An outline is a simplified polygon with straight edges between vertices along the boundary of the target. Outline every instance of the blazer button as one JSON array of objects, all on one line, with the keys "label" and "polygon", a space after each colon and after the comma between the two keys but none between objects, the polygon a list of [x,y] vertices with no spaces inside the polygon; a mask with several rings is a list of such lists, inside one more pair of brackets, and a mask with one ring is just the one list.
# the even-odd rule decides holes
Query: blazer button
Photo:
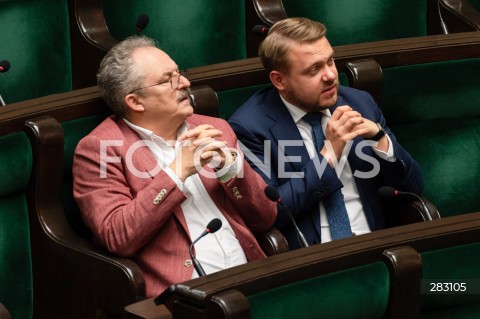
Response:
[{"label": "blazer button", "polygon": [[153,204],[156,205],[161,201],[162,201],[164,197],[167,192],[167,190],[166,189],[162,189],[157,195],[153,201]]},{"label": "blazer button", "polygon": [[188,259],[186,261],[185,259],[184,265],[187,269],[188,268],[192,266],[193,265],[192,260]]},{"label": "blazer button", "polygon": [[238,187],[233,187],[232,192],[233,190],[233,194],[237,200],[239,200],[243,199],[243,196],[241,195],[239,190]]}]

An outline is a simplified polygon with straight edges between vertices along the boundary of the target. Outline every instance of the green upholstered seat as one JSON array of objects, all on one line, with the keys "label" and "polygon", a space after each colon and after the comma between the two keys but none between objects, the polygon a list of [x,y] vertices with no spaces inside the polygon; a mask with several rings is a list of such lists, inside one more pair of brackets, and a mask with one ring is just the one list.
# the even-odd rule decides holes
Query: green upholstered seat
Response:
[{"label": "green upholstered seat", "polygon": [[104,13],[107,26],[114,37],[120,40],[128,36],[136,34],[136,22],[139,15],[145,13],[149,15],[149,24],[142,33],[157,40],[160,47],[171,56],[181,69],[246,58],[245,39],[245,9],[243,0],[218,1],[202,0],[184,0],[180,2],[176,0],[150,1],[104,0]]},{"label": "green upholstered seat", "polygon": [[[421,253],[423,265],[423,278],[427,281],[439,280],[457,282],[459,283],[467,280],[467,291],[472,291],[476,290],[477,293],[471,294],[429,294],[425,293],[421,295],[422,299],[421,304],[422,318],[476,318],[480,317],[480,294],[478,294],[480,287],[480,242],[447,248]],[[474,289],[468,285],[473,282]]]},{"label": "green upholstered seat", "polygon": [[328,30],[327,36],[332,46],[367,42],[427,35],[426,15],[427,9],[427,1],[411,0],[396,1],[374,0],[307,0],[303,1],[293,0],[283,0],[283,4],[288,17],[302,16],[317,20],[325,24]]},{"label": "green upholstered seat", "polygon": [[0,2],[0,60],[8,60],[12,66],[9,71],[0,75],[0,93],[7,104],[57,93],[71,91],[71,66],[67,2],[63,0],[25,0],[23,1],[12,1]]},{"label": "green upholstered seat", "polygon": [[29,224],[26,197],[27,188],[32,168],[31,151],[30,143],[25,133],[16,133],[0,137],[0,259],[0,300],[10,312],[13,318],[18,319],[32,318],[33,308],[32,269]]},{"label": "green upholstered seat", "polygon": [[309,279],[289,284],[248,296],[251,308],[252,319],[273,318],[277,319],[286,318],[300,318],[305,319],[312,318],[369,318],[383,318],[387,307],[389,296],[389,273],[387,267],[381,262],[370,264]]},{"label": "green upholstered seat", "polygon": [[263,85],[258,85],[239,88],[221,91],[217,92],[220,103],[220,117],[227,119],[252,95],[257,91],[264,87],[265,87],[271,84],[261,84]]},{"label": "green upholstered seat", "polygon": [[435,204],[443,217],[480,210],[480,132],[480,84],[478,73],[480,66],[480,58],[472,59],[404,66],[383,69],[384,79],[384,98],[383,109],[388,122],[400,142],[413,156],[418,162],[422,169],[425,181],[424,196]]}]

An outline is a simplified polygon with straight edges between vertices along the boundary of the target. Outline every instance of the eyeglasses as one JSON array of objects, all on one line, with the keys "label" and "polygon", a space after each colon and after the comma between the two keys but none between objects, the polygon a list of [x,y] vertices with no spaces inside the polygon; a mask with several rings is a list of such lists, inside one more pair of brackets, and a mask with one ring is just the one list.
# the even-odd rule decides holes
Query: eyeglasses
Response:
[{"label": "eyeglasses", "polygon": [[[181,72],[176,72],[173,74],[166,80],[159,83],[154,84],[138,88],[132,90],[127,94],[130,94],[136,91],[147,88],[159,85],[163,85],[169,83],[170,83],[172,90],[174,90],[178,88],[180,81],[180,79],[182,76],[187,79],[188,75],[188,71],[179,71]],[[178,77],[178,80],[174,80],[175,77]]]}]

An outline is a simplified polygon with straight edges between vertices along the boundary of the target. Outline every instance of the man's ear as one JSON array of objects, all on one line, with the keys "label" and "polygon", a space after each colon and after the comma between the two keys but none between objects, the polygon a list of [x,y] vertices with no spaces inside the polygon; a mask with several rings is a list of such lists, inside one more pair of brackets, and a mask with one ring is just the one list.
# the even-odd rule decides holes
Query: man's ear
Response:
[{"label": "man's ear", "polygon": [[271,71],[269,75],[271,83],[276,87],[278,91],[284,91],[285,89],[285,78],[283,74],[281,72],[277,71],[273,70],[275,71]]},{"label": "man's ear", "polygon": [[140,112],[144,111],[144,107],[142,102],[142,98],[139,95],[131,93],[126,96],[124,101],[128,108],[133,112]]}]

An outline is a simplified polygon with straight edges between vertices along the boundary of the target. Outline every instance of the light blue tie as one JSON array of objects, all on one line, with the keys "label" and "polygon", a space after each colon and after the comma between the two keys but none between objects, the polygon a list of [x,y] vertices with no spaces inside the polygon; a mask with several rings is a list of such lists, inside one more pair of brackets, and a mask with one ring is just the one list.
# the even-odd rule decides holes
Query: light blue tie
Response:
[{"label": "light blue tie", "polygon": [[[323,202],[327,213],[327,217],[329,224],[332,240],[353,236],[345,205],[343,195],[340,189],[337,190],[329,195],[331,196],[326,197]],[[322,113],[307,113],[303,118],[306,122],[310,124],[312,128],[312,136],[317,156],[323,147],[325,138],[321,125],[321,119],[323,115]]]}]

